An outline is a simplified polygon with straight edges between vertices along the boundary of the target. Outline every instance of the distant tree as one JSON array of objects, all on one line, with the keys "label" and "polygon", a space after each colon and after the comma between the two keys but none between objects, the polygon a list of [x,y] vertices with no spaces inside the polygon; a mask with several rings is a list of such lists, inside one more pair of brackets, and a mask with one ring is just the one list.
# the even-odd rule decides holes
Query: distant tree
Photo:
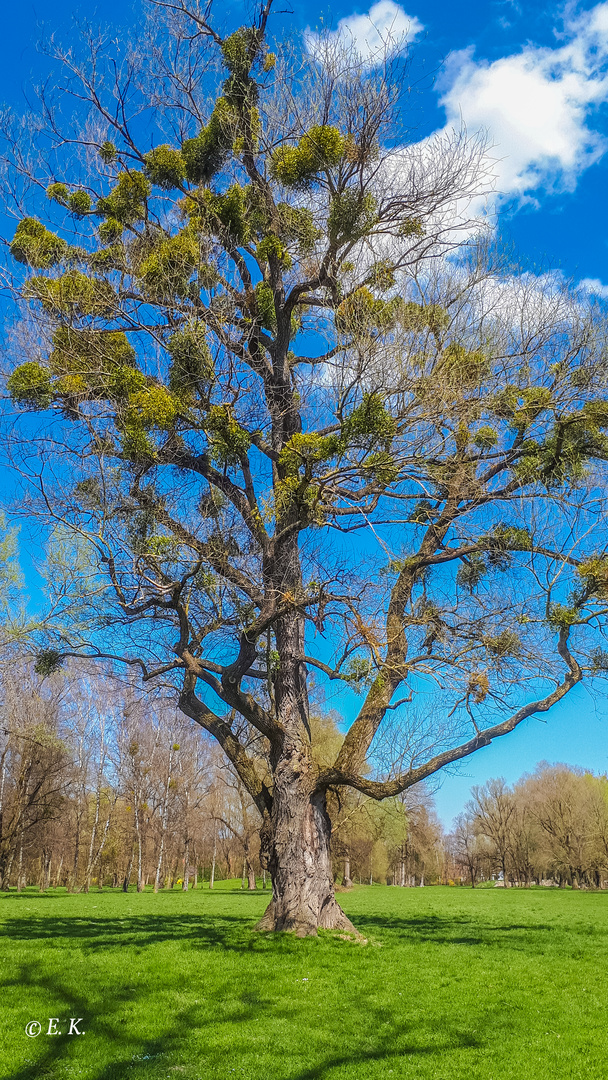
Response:
[{"label": "distant tree", "polygon": [[472,800],[467,804],[466,811],[474,821],[477,833],[487,838],[491,843],[497,869],[501,872],[505,888],[511,885],[510,875],[513,863],[513,854],[514,832],[516,821],[516,803],[512,792],[508,787],[503,778],[489,780],[485,785],[472,787]]},{"label": "distant tree", "polygon": [[[67,554],[50,583],[57,631],[43,645],[48,667],[68,654],[106,657],[150,680],[173,680],[183,712],[217,739],[261,817],[261,859],[272,875],[273,899],[260,926],[314,934],[318,927],[353,928],[334,898],[327,792],[350,788],[375,801],[390,798],[553,706],[579,682],[608,668],[600,637],[608,612],[608,563],[605,531],[608,404],[603,323],[590,303],[550,276],[516,275],[507,259],[480,242],[446,261],[477,225],[466,208],[489,186],[482,144],[459,131],[409,146],[402,109],[407,75],[399,43],[391,42],[372,68],[336,37],[322,37],[303,55],[287,43],[270,49],[267,31],[272,0],[260,4],[251,25],[222,34],[211,9],[181,0],[154,4],[151,37],[126,50],[90,33],[82,64],[73,49],[56,53],[64,65],[60,108],[46,90],[28,149],[22,123],[5,120],[6,206],[18,217],[6,272],[27,312],[8,389],[17,407],[38,412],[35,444],[26,428],[20,468],[33,484],[27,510],[51,523]],[[309,671],[364,694],[336,756],[320,765],[315,757],[307,685]],[[126,749],[134,815],[143,811],[147,751],[136,737]],[[385,772],[373,771],[375,736],[392,717],[399,717],[395,762]],[[431,681],[439,690],[430,730],[407,705]],[[134,823],[141,888],[143,823]],[[64,128],[71,94],[76,112]]]},{"label": "distant tree", "polygon": [[583,771],[562,765],[550,766],[543,762],[528,783],[531,809],[544,835],[548,848],[548,862],[561,885],[569,884],[578,889],[594,863],[594,817],[592,807],[592,792]]},{"label": "distant tree", "polygon": [[464,873],[469,880],[473,889],[490,861],[491,852],[486,837],[481,835],[477,829],[475,816],[470,813],[460,813],[455,820],[455,828],[448,838],[450,852],[456,864]]},{"label": "distant tree", "polygon": [[65,734],[61,729],[58,700],[60,691],[58,685],[42,689],[40,680],[32,671],[13,673],[6,670],[1,671],[0,686],[0,889],[8,889],[12,870],[18,860],[17,884],[20,888],[24,854],[28,858],[31,846],[39,837],[41,825],[58,817],[64,804],[70,778],[71,760]]}]

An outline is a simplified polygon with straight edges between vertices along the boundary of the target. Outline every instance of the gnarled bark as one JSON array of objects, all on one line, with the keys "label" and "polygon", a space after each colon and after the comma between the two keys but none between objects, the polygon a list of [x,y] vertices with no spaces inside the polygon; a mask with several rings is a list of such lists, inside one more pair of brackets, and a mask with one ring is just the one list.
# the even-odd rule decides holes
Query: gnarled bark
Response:
[{"label": "gnarled bark", "polygon": [[357,932],[335,899],[330,850],[331,824],[327,812],[324,792],[312,789],[308,781],[305,755],[295,751],[288,760],[280,763],[277,769],[272,813],[261,829],[262,857],[272,876],[273,898],[256,929],[268,931],[291,931],[302,937],[316,934],[318,928]]}]

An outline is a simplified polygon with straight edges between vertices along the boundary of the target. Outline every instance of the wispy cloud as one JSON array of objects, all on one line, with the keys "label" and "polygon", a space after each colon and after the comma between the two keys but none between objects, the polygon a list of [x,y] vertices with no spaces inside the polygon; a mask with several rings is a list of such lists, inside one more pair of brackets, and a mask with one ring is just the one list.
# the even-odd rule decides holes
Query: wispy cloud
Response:
[{"label": "wispy cloud", "polygon": [[365,15],[353,14],[342,19],[338,22],[336,30],[327,35],[320,35],[310,30],[306,32],[306,43],[310,53],[317,54],[333,42],[341,42],[347,47],[353,47],[365,64],[371,67],[380,62],[385,55],[405,40],[411,42],[419,35],[423,28],[422,23],[414,16],[408,16],[402,8],[391,0],[378,0]]}]

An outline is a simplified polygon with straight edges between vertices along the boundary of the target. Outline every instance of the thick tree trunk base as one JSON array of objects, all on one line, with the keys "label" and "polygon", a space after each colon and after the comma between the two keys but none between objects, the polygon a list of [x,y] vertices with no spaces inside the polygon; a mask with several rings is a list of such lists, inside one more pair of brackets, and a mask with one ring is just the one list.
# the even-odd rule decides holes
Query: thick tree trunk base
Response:
[{"label": "thick tree trunk base", "polygon": [[341,908],[333,896],[327,896],[320,906],[307,904],[305,898],[300,898],[297,904],[293,905],[272,900],[262,918],[255,927],[255,930],[264,932],[293,932],[299,937],[316,936],[318,929],[338,930],[355,935],[358,940],[361,936]]},{"label": "thick tree trunk base", "polygon": [[363,940],[336,900],[331,852],[331,823],[327,812],[325,791],[314,789],[309,778],[310,763],[301,746],[297,744],[276,766],[272,813],[265,816],[260,835],[260,857],[262,866],[270,870],[273,890],[272,899],[256,929],[267,932],[290,932],[299,937],[315,936],[319,930],[340,931],[345,937]]}]

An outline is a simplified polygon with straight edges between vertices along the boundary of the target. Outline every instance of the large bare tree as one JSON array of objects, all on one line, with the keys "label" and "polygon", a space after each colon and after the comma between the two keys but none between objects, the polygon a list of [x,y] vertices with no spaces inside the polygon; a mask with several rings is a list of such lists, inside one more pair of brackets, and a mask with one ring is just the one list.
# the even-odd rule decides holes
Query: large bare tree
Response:
[{"label": "large bare tree", "polygon": [[[600,644],[608,608],[604,462],[608,453],[604,341],[600,314],[554,277],[517,273],[489,240],[472,240],[489,180],[483,144],[460,131],[408,143],[406,59],[396,41],[370,64],[335,36],[317,40],[313,49],[269,45],[270,0],[247,27],[224,33],[208,4],[156,3],[136,50],[87,31],[84,49],[54,50],[64,72],[26,123],[4,118],[6,201],[18,220],[7,249],[6,280],[26,311],[12,338],[18,361],[7,383],[12,400],[24,413],[24,441],[12,437],[12,459],[30,486],[28,510],[52,524],[50,588],[56,629],[38,658],[39,670],[52,669],[67,655],[102,656],[175,686],[182,711],[217,739],[261,816],[261,859],[272,875],[273,897],[261,927],[315,933],[317,927],[351,929],[333,894],[327,792],[346,786],[378,800],[397,794],[559,702],[578,682],[608,666]],[[337,753],[327,759],[312,746],[307,676],[343,683],[351,721]],[[433,710],[408,703],[433,689]]]}]

